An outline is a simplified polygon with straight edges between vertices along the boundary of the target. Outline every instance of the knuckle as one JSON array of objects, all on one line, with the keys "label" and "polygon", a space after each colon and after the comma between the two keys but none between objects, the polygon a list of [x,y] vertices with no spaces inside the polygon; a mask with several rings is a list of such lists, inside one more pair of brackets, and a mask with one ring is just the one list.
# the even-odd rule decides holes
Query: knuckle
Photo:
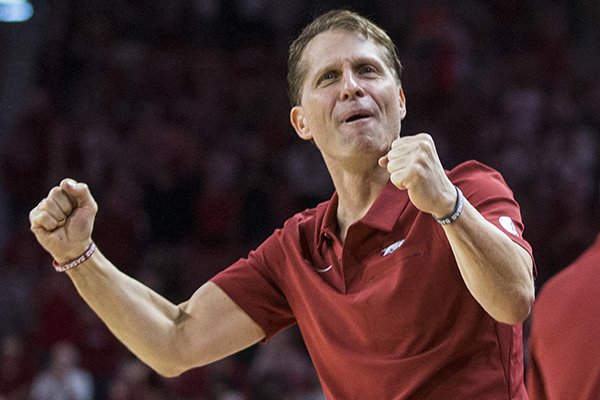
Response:
[{"label": "knuckle", "polygon": [[390,164],[388,164],[388,170],[391,174],[393,172],[398,172],[402,170],[405,166],[405,163],[401,160],[394,160],[394,162],[390,162]]},{"label": "knuckle", "polygon": [[38,205],[36,208],[39,212],[46,210],[48,206],[48,198],[44,198]]},{"label": "knuckle", "polygon": [[398,171],[394,171],[396,172],[391,173],[390,178],[394,184],[401,184],[402,182],[402,174]]},{"label": "knuckle", "polygon": [[30,224],[30,228],[33,230],[35,228],[40,226],[40,220],[38,215],[32,215],[34,216],[30,216],[30,221],[29,219]]},{"label": "knuckle", "polygon": [[429,153],[429,151],[431,147],[429,142],[425,141],[420,141],[417,146],[417,148],[421,155],[423,156]]},{"label": "knuckle", "polygon": [[413,176],[416,178],[420,179],[424,177],[425,175],[425,169],[422,163],[416,163],[413,170]]},{"label": "knuckle", "polygon": [[48,197],[54,199],[61,195],[62,195],[62,190],[59,188],[61,187],[53,187],[50,191]]},{"label": "knuckle", "polygon": [[396,148],[400,146],[404,143],[406,138],[402,137],[398,137],[400,138],[396,138],[392,143],[392,148]]}]

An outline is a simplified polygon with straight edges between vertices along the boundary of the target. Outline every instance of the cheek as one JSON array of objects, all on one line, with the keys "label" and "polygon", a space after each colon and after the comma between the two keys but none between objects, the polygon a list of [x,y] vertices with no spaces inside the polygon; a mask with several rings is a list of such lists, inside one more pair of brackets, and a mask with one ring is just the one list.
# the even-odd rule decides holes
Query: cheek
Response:
[{"label": "cheek", "polygon": [[387,114],[386,129],[394,139],[399,136],[401,128],[402,115],[400,112],[399,103],[397,105],[389,109]]},{"label": "cheek", "polygon": [[330,115],[331,105],[323,100],[319,102],[314,102],[311,106],[310,111],[309,109],[310,120],[313,125],[322,126],[326,124],[331,120]]},{"label": "cheek", "polygon": [[399,125],[403,117],[403,113],[402,115],[400,100],[396,97],[393,97],[388,104],[390,104],[388,111],[389,118],[391,123],[392,122],[396,123]]}]

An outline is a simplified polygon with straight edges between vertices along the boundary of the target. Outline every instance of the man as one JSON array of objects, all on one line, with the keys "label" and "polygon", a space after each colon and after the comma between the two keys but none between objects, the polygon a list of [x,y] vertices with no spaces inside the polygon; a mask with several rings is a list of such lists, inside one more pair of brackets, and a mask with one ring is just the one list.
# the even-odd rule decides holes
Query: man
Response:
[{"label": "man", "polygon": [[288,79],[293,106],[289,118],[299,137],[314,143],[321,153],[337,189],[331,200],[292,217],[258,248],[199,288],[188,301],[177,306],[117,270],[95,247],[90,237],[97,207],[86,185],[65,179],[30,213],[32,231],[54,258],[57,269],[66,271],[83,297],[124,344],[159,373],[171,376],[229,355],[267,338],[293,324],[298,324],[328,399],[526,399],[523,383],[521,322],[527,317],[534,297],[531,248],[522,237],[523,228],[518,205],[498,172],[471,161],[447,172],[443,169],[429,134],[400,137],[401,122],[407,111],[400,79],[401,67],[393,44],[385,32],[363,17],[347,11],[329,11],[306,27],[290,48]]},{"label": "man", "polygon": [[546,282],[534,306],[529,347],[529,366],[527,374],[527,387],[530,398],[534,400],[551,400],[566,399],[591,400],[600,399],[600,348],[597,343],[600,332],[600,319],[598,318],[600,303],[600,234],[593,244],[581,256],[565,269]]}]

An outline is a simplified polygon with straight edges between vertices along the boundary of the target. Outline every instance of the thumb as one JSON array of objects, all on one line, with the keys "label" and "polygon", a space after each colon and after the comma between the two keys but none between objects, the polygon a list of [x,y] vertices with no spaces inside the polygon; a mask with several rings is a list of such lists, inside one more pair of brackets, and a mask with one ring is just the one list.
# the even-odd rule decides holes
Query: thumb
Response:
[{"label": "thumb", "polygon": [[385,168],[386,168],[389,162],[389,159],[387,155],[385,155],[380,158],[379,157],[378,163],[380,167]]},{"label": "thumb", "polygon": [[78,182],[70,178],[66,178],[60,182],[60,187],[63,191],[69,198],[74,207],[79,208],[84,208],[87,206],[94,205],[95,202],[86,183]]}]

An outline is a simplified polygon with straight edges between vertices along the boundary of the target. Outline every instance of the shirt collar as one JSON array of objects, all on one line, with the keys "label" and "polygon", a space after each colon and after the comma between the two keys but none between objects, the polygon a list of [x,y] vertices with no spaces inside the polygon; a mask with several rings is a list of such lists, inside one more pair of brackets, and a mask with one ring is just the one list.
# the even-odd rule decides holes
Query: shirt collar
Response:
[{"label": "shirt collar", "polygon": [[321,221],[318,240],[318,246],[321,246],[326,238],[334,238],[337,225],[337,217],[338,197],[337,192],[334,192],[330,200],[327,202],[320,204],[317,209],[317,221]]},{"label": "shirt collar", "polygon": [[[359,221],[363,224],[384,232],[391,232],[397,221],[409,202],[408,193],[404,190],[398,189],[392,182],[388,180],[380,194],[364,217]],[[327,237],[332,237],[336,234],[338,198],[337,192],[334,193],[329,202],[322,203],[317,210],[317,220],[321,220],[321,225],[319,233],[318,243],[319,247]]]}]

